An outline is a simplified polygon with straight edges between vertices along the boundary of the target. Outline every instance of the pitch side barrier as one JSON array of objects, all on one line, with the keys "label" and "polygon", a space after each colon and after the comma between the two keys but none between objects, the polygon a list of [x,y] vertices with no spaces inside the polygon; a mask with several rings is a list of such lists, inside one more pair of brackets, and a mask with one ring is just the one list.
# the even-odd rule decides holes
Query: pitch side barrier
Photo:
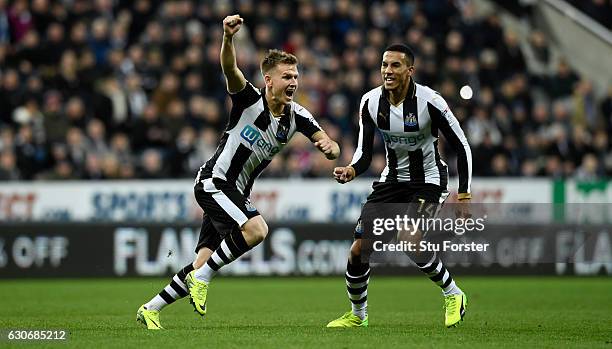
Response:
[{"label": "pitch side barrier", "polygon": [[[20,224],[0,224],[0,279],[15,278],[167,276],[174,273],[193,259],[199,228],[198,224],[105,224],[24,223]],[[548,225],[520,224],[490,224],[482,231],[449,236],[432,234],[413,245],[414,249],[435,249],[456,275],[612,275],[612,229],[607,223],[582,226],[558,224]],[[269,235],[265,242],[223,270],[223,274],[235,276],[293,276],[340,275],[344,273],[355,226],[351,224],[271,224]],[[372,238],[373,248],[381,249],[373,252],[374,273],[381,275],[406,275],[419,273],[406,255],[414,239],[397,239],[397,233],[395,237],[382,239]],[[392,231],[396,229],[391,222],[387,227]]]}]

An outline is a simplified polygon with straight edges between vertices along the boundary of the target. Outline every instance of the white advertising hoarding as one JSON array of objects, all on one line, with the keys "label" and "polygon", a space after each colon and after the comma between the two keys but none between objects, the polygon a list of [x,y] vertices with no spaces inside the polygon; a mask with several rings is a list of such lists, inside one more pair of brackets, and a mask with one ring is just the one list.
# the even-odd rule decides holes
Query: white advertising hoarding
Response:
[{"label": "white advertising hoarding", "polygon": [[[0,184],[0,220],[45,221],[190,221],[201,219],[201,211],[194,199],[192,180],[163,180],[159,181],[85,181],[63,182],[17,182]],[[371,191],[372,180],[361,179],[342,185],[327,179],[312,180],[296,179],[283,180],[263,179],[256,183],[251,198],[253,203],[268,221],[332,222],[352,222],[358,218],[362,204]],[[473,201],[484,203],[550,203],[552,195],[552,181],[546,180],[503,179],[474,179],[472,185]],[[451,181],[450,189],[456,188],[456,181]],[[452,194],[446,202],[453,202]]]}]

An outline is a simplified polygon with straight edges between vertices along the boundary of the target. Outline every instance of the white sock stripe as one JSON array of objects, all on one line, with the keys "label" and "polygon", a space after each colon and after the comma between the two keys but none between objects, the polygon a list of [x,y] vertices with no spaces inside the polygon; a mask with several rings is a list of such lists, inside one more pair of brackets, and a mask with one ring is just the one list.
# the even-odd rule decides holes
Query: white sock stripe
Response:
[{"label": "white sock stripe", "polygon": [[212,193],[212,197],[231,218],[238,223],[239,226],[241,227],[246,223],[248,219],[244,213],[232,202],[230,198],[225,195],[222,191]]},{"label": "white sock stripe", "polygon": [[222,250],[225,254],[230,260],[234,260],[235,259],[224,238],[220,246]]},{"label": "white sock stripe", "polygon": [[163,289],[174,299],[176,299],[181,298],[176,292],[170,285],[168,285]]},{"label": "white sock stripe", "polygon": [[441,269],[442,265],[442,263],[439,263],[438,261],[438,263],[433,270],[427,273],[426,273],[429,277],[437,275]]},{"label": "white sock stripe", "polygon": [[216,271],[215,271],[208,266],[208,264],[204,264],[201,268],[195,270],[194,276],[199,280],[202,281],[209,283],[216,273]]},{"label": "white sock stripe", "polygon": [[358,295],[348,294],[349,298],[349,299],[354,300],[359,300],[367,296],[367,290],[362,293]]},{"label": "white sock stripe", "polygon": [[432,258],[426,264],[421,267],[421,266],[418,268],[424,269],[429,267],[435,263],[437,259],[436,258],[436,254],[434,251]]},{"label": "white sock stripe", "polygon": [[436,284],[439,284],[437,285],[441,286],[443,285],[445,281],[450,275],[447,270],[446,270],[441,280],[437,281]]},{"label": "white sock stripe", "polygon": [[440,262],[439,262],[435,269],[435,270],[428,274],[428,275],[433,276],[438,275],[441,270],[443,266],[444,265]]},{"label": "white sock stripe", "polygon": [[362,274],[361,275],[357,275],[357,276],[349,274],[348,272],[348,270],[345,274],[346,277],[353,278],[359,278],[364,276],[368,274],[369,272],[370,274],[370,270],[368,267],[368,270]]},{"label": "white sock stripe", "polygon": [[445,293],[450,291],[456,288],[456,283],[455,285],[454,279],[447,287],[442,290],[445,292]]},{"label": "white sock stripe", "polygon": [[174,275],[173,279],[184,291],[188,292],[188,288],[187,287],[181,279],[176,275]]},{"label": "white sock stripe", "polygon": [[156,310],[158,311],[164,308],[167,304],[163,298],[158,294],[152,298],[149,302],[145,304],[145,308],[149,310]]},{"label": "white sock stripe", "polygon": [[443,277],[441,281],[443,285],[450,277],[450,275],[448,271],[449,270],[445,270],[444,276]]},{"label": "white sock stripe", "polygon": [[346,280],[346,285],[351,288],[360,288],[365,286],[368,285],[369,281],[369,277],[366,281],[359,283],[351,283],[347,281]]},{"label": "white sock stripe", "polygon": [[222,267],[226,264],[216,252],[211,255],[212,260],[220,267]]},{"label": "white sock stripe", "polygon": [[354,304],[352,302],[352,307],[353,311],[358,311],[365,310],[366,307],[367,309],[367,300],[362,303]]}]

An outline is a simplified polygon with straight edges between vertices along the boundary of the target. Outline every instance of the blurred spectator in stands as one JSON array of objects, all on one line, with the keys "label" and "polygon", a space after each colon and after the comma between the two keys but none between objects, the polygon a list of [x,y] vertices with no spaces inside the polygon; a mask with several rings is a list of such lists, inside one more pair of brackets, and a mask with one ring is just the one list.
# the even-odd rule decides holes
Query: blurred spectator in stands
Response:
[{"label": "blurred spectator in stands", "polygon": [[124,164],[130,164],[134,162],[134,161],[129,138],[125,133],[117,133],[112,136],[110,142],[110,146],[112,154],[117,157],[119,163]]},{"label": "blurred spectator in stands", "polygon": [[546,66],[550,64],[551,57],[551,53],[548,44],[547,39],[543,32],[538,30],[534,30],[530,35],[529,42],[535,58],[541,65]]},{"label": "blurred spectator in stands", "polygon": [[179,99],[174,99],[168,104],[167,113],[165,114],[164,123],[166,127],[170,134],[170,139],[176,139],[179,133],[188,123],[185,116],[186,112],[185,104]]},{"label": "blurred spectator in stands", "polygon": [[81,176],[82,179],[97,180],[105,179],[102,166],[102,159],[100,154],[91,152],[87,154],[82,175]]},{"label": "blurred spectator in stands", "polygon": [[126,77],[125,91],[128,102],[128,111],[131,119],[133,120],[139,118],[142,114],[145,108],[148,103],[148,99],[146,94],[142,87],[141,77],[136,73],[131,73]]},{"label": "blurred spectator in stands", "polygon": [[108,76],[102,79],[102,83],[100,84],[98,93],[95,97],[99,107],[98,112],[93,115],[104,122],[107,127],[114,130],[125,130],[130,121],[129,116],[129,111],[128,100],[126,95],[121,87],[117,77],[113,76]]},{"label": "blurred spectator in stands", "polygon": [[19,171],[16,165],[16,157],[12,150],[4,150],[0,152],[0,181],[4,181],[17,180],[21,179]]},{"label": "blurred spectator in stands", "polygon": [[499,66],[504,68],[503,69],[507,77],[518,73],[522,73],[526,71],[526,64],[524,56],[520,47],[517,35],[512,30],[507,30],[504,34],[504,40],[498,48]]},{"label": "blurred spectator in stands", "polygon": [[132,145],[135,151],[141,151],[148,147],[155,147],[162,149],[169,145],[171,138],[170,132],[166,128],[159,114],[157,107],[153,104],[149,104],[145,109],[142,118],[135,121],[133,130],[130,137]]},{"label": "blurred spectator in stands", "polygon": [[503,153],[497,153],[493,158],[491,162],[491,169],[492,167],[491,174],[492,176],[501,177],[511,176],[512,174],[508,159],[508,157]]},{"label": "blurred spectator in stands", "polygon": [[0,0],[0,46],[9,43],[10,39],[10,28],[8,15],[7,10],[7,0]]},{"label": "blurred spectator in stands", "polygon": [[109,152],[109,146],[107,142],[106,135],[106,129],[104,124],[100,120],[96,119],[92,119],[87,123],[86,134],[90,143],[90,151],[91,151],[99,155],[103,155]]},{"label": "blurred spectator in stands", "polygon": [[107,19],[101,17],[97,17],[92,23],[92,34],[88,44],[90,48],[93,52],[96,60],[96,64],[100,69],[106,64],[107,58],[107,54],[111,47],[109,31],[109,25]]},{"label": "blurred spectator in stands", "polygon": [[28,97],[22,106],[16,108],[13,113],[13,120],[15,124],[20,125],[29,124],[32,128],[33,136],[37,144],[43,144],[45,140],[44,117],[39,108],[37,100],[33,97]]},{"label": "blurred spectator in stands", "polygon": [[598,127],[599,118],[596,101],[593,90],[593,86],[591,82],[583,79],[576,83],[573,96],[574,110],[572,123],[575,124],[587,126],[592,129]]},{"label": "blurred spectator in stands", "polygon": [[525,160],[521,165],[520,176],[525,177],[533,177],[537,176],[538,170],[538,166],[534,160]]},{"label": "blurred spectator in stands", "polygon": [[11,30],[12,40],[17,43],[21,41],[26,34],[33,26],[32,14],[29,10],[28,0],[15,0],[10,8],[8,12],[8,18]]},{"label": "blurred spectator in stands", "polygon": [[12,129],[10,128],[5,127],[0,129],[0,151],[11,150],[9,151],[14,151],[15,145],[14,137],[14,133]]},{"label": "blurred spectator in stands", "polygon": [[71,127],[66,134],[66,140],[68,155],[71,162],[79,172],[84,167],[87,154],[91,149],[89,141],[84,135],[81,129],[77,127]]},{"label": "blurred spectator in stands", "polygon": [[579,180],[595,180],[603,175],[598,158],[592,153],[588,153],[583,156],[580,167],[579,166],[575,173],[575,178]]},{"label": "blurred spectator in stands", "polygon": [[574,89],[574,85],[579,81],[577,74],[572,70],[568,63],[565,59],[561,59],[558,64],[556,72],[550,77],[548,85],[548,91],[551,97],[554,99],[565,97],[572,95]]},{"label": "blurred spectator in stands", "polygon": [[59,72],[50,83],[51,86],[61,92],[65,98],[76,95],[80,93],[80,81],[77,74],[77,56],[73,50],[66,50],[61,56],[59,68]]},{"label": "blurred spectator in stands", "polygon": [[45,172],[41,174],[40,179],[49,180],[75,180],[79,178],[73,166],[70,162],[66,161],[60,161],[49,171]]},{"label": "blurred spectator in stands", "polygon": [[6,69],[0,77],[2,84],[0,88],[0,123],[6,125],[14,125],[12,118],[14,109],[18,107],[22,100],[22,96],[19,84],[19,75],[17,71],[13,69]]},{"label": "blurred spectator in stands", "polygon": [[161,153],[157,150],[151,148],[144,150],[141,156],[140,165],[140,170],[138,176],[139,178],[148,179],[157,179],[166,178],[168,175],[164,167],[164,162]]},{"label": "blurred spectator in stands", "polygon": [[67,130],[69,126],[69,122],[63,113],[62,108],[62,98],[60,93],[55,90],[51,90],[46,93],[44,98],[43,115],[46,138],[49,143],[53,143],[63,141]]},{"label": "blurred spectator in stands", "polygon": [[196,130],[189,126],[186,126],[181,129],[176,137],[173,137],[174,143],[168,157],[169,161],[170,174],[173,178],[184,177],[190,177],[194,175],[194,169],[190,160],[192,157],[197,156],[196,141]]},{"label": "blurred spectator in stands", "polygon": [[17,165],[23,179],[32,179],[36,174],[39,171],[43,168],[46,161],[46,153],[45,148],[34,139],[32,127],[28,124],[20,125],[15,141],[15,154],[17,157]]},{"label": "blurred spectator in stands", "polygon": [[102,158],[102,168],[103,178],[108,179],[120,179],[120,171],[119,173],[120,165],[118,159],[115,155],[111,153],[106,153]]}]

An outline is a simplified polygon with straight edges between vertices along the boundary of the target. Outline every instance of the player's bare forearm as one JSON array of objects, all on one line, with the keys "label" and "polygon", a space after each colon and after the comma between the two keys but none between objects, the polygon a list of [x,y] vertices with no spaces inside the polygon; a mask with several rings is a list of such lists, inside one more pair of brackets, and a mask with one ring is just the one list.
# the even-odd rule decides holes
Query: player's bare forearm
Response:
[{"label": "player's bare forearm", "polygon": [[472,217],[471,211],[470,208],[471,196],[466,196],[465,197],[466,193],[461,193],[459,194],[458,203],[455,212],[456,216],[460,218],[468,218]]},{"label": "player's bare forearm", "polygon": [[242,72],[238,69],[235,50],[233,42],[233,37],[239,30],[244,20],[238,15],[234,15],[230,16],[227,16],[223,21],[224,34],[220,54],[220,61],[223,73],[226,79],[228,93],[234,93],[241,91],[246,86],[246,80]]},{"label": "player's bare forearm", "polygon": [[320,131],[315,133],[312,137],[312,142],[313,140],[315,146],[325,155],[327,159],[333,160],[338,158],[340,154],[340,149],[338,144],[334,141],[323,131]]}]

